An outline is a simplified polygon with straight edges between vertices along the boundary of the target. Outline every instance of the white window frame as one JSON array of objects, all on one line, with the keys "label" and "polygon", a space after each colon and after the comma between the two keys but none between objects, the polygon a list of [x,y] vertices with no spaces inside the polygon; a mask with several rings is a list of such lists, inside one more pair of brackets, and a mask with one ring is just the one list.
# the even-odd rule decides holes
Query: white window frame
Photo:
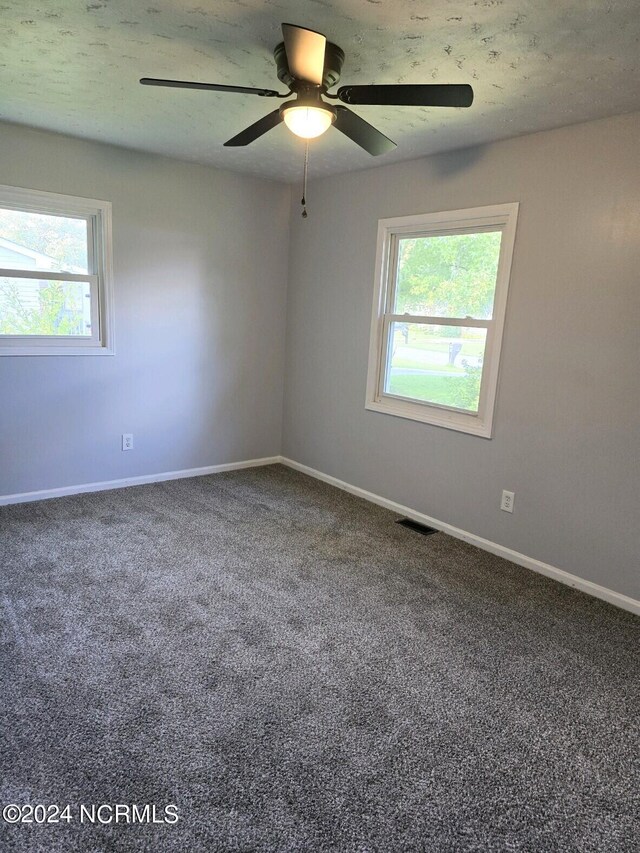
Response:
[{"label": "white window frame", "polygon": [[45,214],[61,215],[66,217],[84,219],[87,223],[88,249],[88,273],[54,272],[47,270],[32,270],[0,268],[0,277],[20,278],[86,282],[90,286],[92,337],[65,336],[9,335],[0,334],[0,355],[11,356],[39,356],[114,355],[113,316],[112,229],[112,210],[110,202],[9,186],[0,186],[0,207]]},{"label": "white window frame", "polygon": [[[499,373],[500,359],[519,204],[515,202],[467,209],[391,218],[379,220],[378,227],[376,268],[368,369],[366,409],[430,424],[491,439]],[[480,232],[500,230],[502,235],[492,318],[488,320],[447,317],[439,317],[393,313],[396,283],[398,238],[437,236]],[[388,354],[388,341],[393,322],[407,322],[431,325],[479,327],[487,330],[478,413],[390,394],[384,391]]]}]

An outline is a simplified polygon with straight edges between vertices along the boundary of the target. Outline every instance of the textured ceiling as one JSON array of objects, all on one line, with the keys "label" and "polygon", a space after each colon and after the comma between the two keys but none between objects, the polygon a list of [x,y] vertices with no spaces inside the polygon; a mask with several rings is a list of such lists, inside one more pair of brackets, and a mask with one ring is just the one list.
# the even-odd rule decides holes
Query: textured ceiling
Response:
[{"label": "textured ceiling", "polygon": [[251,96],[143,87],[136,82],[141,75],[283,89],[276,77],[272,49],[281,39],[280,24],[283,20],[323,32],[347,53],[341,83],[472,83],[476,99],[470,110],[373,106],[353,108],[399,144],[395,151],[374,159],[334,129],[311,143],[310,174],[314,176],[359,169],[572,123],[640,109],[640,0],[319,0],[28,0],[0,0],[0,112],[5,120],[288,181],[300,179],[303,145],[282,124],[246,148],[226,149],[222,143],[281,102]]}]

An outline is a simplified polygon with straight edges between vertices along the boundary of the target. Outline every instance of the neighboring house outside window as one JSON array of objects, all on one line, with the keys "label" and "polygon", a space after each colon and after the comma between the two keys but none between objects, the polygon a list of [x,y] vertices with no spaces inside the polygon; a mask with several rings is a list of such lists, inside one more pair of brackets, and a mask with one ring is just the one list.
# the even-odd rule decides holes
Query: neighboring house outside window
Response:
[{"label": "neighboring house outside window", "polygon": [[366,408],[490,438],[497,390],[499,366],[518,207],[515,203],[495,206],[381,220],[379,224],[375,290],[372,323]]},{"label": "neighboring house outside window", "polygon": [[11,187],[0,187],[0,355],[70,355],[111,354],[113,350],[111,291],[111,207],[109,203]]}]

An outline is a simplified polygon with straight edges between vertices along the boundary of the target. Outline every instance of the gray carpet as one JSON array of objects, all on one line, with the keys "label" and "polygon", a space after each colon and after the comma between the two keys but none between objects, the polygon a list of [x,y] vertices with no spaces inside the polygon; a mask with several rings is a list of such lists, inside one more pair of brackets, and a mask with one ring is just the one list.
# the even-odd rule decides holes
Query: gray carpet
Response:
[{"label": "gray carpet", "polygon": [[[427,538],[399,526],[391,513],[280,466],[21,505],[0,509],[3,578],[2,803],[72,804],[71,824],[2,826],[2,850],[41,851],[564,851],[638,851],[639,619],[439,533]],[[80,804],[136,804],[177,805],[178,824],[79,824]]]}]

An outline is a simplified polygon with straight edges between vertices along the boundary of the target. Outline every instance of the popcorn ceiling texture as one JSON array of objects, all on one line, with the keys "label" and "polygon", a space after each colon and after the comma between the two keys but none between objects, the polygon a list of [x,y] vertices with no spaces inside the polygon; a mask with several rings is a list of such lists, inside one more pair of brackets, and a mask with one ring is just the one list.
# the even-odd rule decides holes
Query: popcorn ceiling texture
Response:
[{"label": "popcorn ceiling texture", "polygon": [[3,826],[0,847],[8,851],[354,851],[567,851],[620,853],[637,849],[640,700],[637,661],[640,619],[444,535],[422,536],[397,525],[393,514],[286,468],[272,467],[0,508],[0,562],[2,566],[2,803],[77,803],[177,804],[178,826]]},{"label": "popcorn ceiling texture", "polygon": [[275,101],[259,97],[140,87],[141,75],[280,89],[271,52],[281,38],[280,23],[286,21],[319,30],[347,52],[342,83],[471,83],[477,98],[470,110],[361,106],[356,111],[399,144],[395,151],[374,160],[334,129],[312,143],[311,177],[358,169],[640,109],[640,17],[637,0],[543,0],[435,0],[426,4],[408,0],[279,0],[224,0],[217,2],[190,0],[52,0],[39,4],[1,0],[0,77],[2,119],[277,179],[296,182],[301,175],[303,144],[280,126],[244,149],[223,149],[223,142],[272,109]]}]

